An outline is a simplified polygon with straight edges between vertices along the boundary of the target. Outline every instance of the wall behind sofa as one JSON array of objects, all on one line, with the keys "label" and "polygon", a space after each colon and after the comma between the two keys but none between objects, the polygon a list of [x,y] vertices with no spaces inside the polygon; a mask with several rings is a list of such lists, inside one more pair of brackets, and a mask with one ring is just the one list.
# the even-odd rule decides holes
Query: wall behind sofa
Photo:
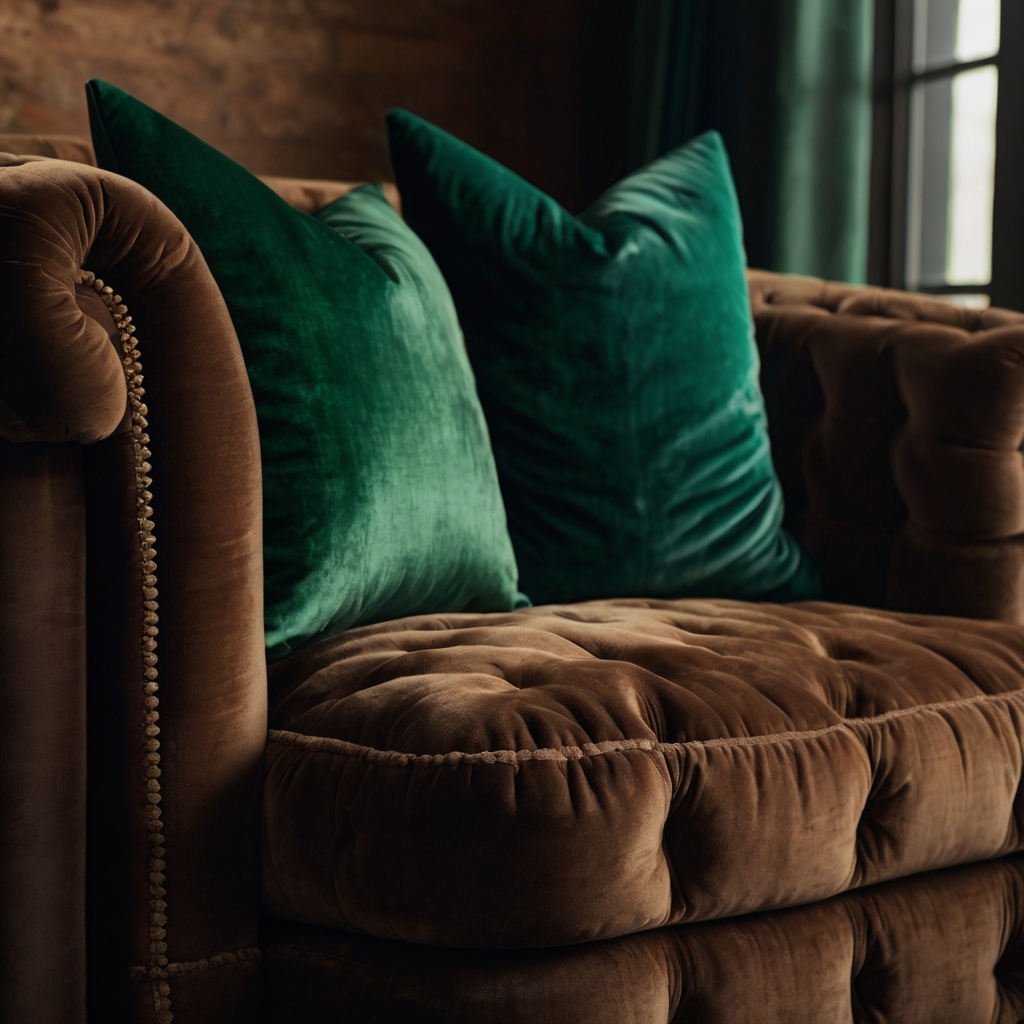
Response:
[{"label": "wall behind sofa", "polygon": [[623,170],[630,0],[105,0],[0,0],[0,132],[88,132],[83,83],[95,75],[127,89],[258,173],[372,180],[389,176],[382,118],[389,106],[403,105],[468,140],[575,209],[612,181]]}]

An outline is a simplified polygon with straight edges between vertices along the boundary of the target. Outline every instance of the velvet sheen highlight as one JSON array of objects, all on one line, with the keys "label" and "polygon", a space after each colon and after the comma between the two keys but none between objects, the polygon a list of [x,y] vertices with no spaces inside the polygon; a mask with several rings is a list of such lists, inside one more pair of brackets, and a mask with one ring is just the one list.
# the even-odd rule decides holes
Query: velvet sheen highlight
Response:
[{"label": "velvet sheen highlight", "polygon": [[263,469],[266,644],[272,657],[281,656],[310,639],[358,624],[429,611],[508,610],[517,602],[516,569],[488,437],[452,301],[431,255],[385,200],[379,186],[367,186],[337,200],[317,218],[293,209],[254,176],[171,121],[113,86],[95,80],[88,85],[93,134],[100,165],[138,181],[166,203],[196,239],[226,300],[240,342],[256,405]]},{"label": "velvet sheen highlight", "polygon": [[783,496],[772,466],[746,283],[739,211],[722,140],[709,132],[623,180],[577,218],[523,179],[439,129],[402,110],[389,115],[391,154],[406,217],[434,254],[452,290],[490,428],[522,583],[537,603],[615,596],[703,595],[787,599],[816,595],[817,573],[795,541],[782,528]]}]

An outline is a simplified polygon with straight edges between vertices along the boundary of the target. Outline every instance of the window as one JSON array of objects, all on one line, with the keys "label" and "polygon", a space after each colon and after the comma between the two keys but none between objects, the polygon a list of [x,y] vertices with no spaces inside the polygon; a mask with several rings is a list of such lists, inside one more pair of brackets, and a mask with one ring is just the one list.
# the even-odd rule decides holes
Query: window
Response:
[{"label": "window", "polygon": [[1024,220],[1018,185],[1011,180],[1021,166],[1022,133],[1008,122],[1022,110],[1021,73],[1010,58],[1015,53],[1024,61],[1024,50],[1014,45],[1021,36],[1022,0],[879,0],[876,12],[876,88],[869,279],[877,283],[939,294],[966,305],[983,306],[992,301],[1024,308],[1024,240],[1016,229]]}]

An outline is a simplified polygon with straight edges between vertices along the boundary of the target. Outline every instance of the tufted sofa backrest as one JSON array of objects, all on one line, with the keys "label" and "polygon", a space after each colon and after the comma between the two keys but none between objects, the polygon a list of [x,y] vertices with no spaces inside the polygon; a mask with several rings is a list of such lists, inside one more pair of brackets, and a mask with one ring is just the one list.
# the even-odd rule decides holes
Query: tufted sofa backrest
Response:
[{"label": "tufted sofa backrest", "polygon": [[972,310],[922,296],[752,271],[749,278],[774,457],[787,500],[787,524],[822,566],[828,597],[853,603],[1024,622],[1024,315],[1000,309]]}]

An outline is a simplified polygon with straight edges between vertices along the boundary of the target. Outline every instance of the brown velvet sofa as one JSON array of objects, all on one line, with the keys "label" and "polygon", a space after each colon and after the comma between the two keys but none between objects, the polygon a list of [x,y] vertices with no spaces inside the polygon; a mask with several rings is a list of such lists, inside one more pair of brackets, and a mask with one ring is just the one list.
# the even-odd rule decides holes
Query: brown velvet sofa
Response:
[{"label": "brown velvet sofa", "polygon": [[[199,251],[169,210],[133,183],[87,166],[89,150],[60,140],[0,138],[0,148],[47,158],[0,157],[0,837],[0,1020],[40,1022],[537,1022],[1004,1022],[1024,1020],[1024,756],[1024,316],[1002,310],[970,311],[921,297],[751,272],[750,283],[776,464],[786,493],[788,525],[820,563],[831,602],[776,607],[727,601],[610,601],[497,615],[426,616],[351,630],[266,669],[263,656],[259,445],[252,402],[233,327]],[[316,209],[346,185],[271,181],[294,204]]]}]

